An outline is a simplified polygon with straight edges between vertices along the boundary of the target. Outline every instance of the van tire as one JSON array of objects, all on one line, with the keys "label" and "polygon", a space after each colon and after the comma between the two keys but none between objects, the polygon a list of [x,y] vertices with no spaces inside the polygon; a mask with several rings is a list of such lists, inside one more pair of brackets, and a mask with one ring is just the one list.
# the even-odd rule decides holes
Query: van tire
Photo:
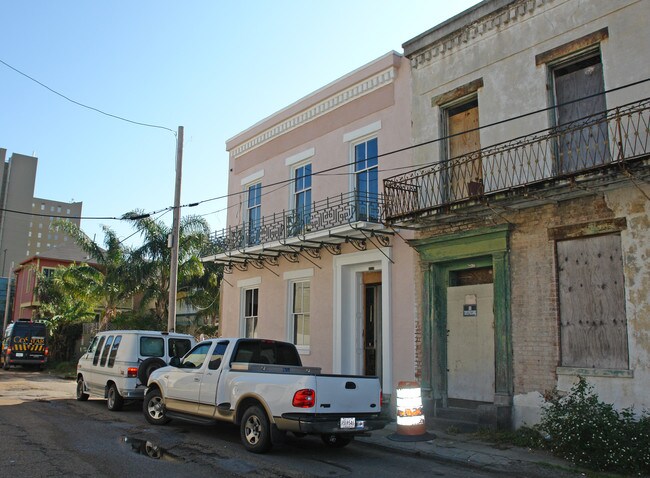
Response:
[{"label": "van tire", "polygon": [[122,396],[120,395],[116,385],[113,383],[111,383],[108,389],[107,396],[107,406],[109,410],[114,411],[119,411],[123,408],[124,400]]},{"label": "van tire", "polygon": [[89,398],[89,394],[85,393],[84,390],[84,381],[82,377],[81,377],[77,380],[76,393],[76,400],[79,401],[87,401]]},{"label": "van tire", "polygon": [[261,407],[255,405],[249,407],[244,413],[240,425],[240,435],[242,443],[247,450],[254,453],[265,453],[270,449],[272,444],[271,437],[271,431],[269,421],[267,415]]},{"label": "van tire", "polygon": [[165,408],[161,393],[159,389],[155,388],[146,393],[143,403],[143,412],[147,421],[151,424],[156,425],[163,425],[169,422],[170,418],[167,417]]},{"label": "van tire", "polygon": [[146,359],[140,364],[138,369],[137,376],[140,381],[143,385],[147,385],[150,374],[155,370],[159,368],[163,367],[167,365],[163,359],[156,357],[151,357]]}]

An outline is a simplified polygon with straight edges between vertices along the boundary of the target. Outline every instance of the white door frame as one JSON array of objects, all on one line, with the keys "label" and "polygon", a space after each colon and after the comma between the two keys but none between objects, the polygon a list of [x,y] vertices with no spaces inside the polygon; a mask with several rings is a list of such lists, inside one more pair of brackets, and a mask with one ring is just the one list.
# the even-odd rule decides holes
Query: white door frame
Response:
[{"label": "white door frame", "polygon": [[363,339],[362,335],[363,299],[361,273],[373,270],[382,272],[382,299],[381,308],[382,354],[381,358],[382,388],[389,395],[392,387],[392,318],[391,311],[392,271],[390,259],[391,248],[382,248],[381,251],[377,249],[335,256],[333,262],[333,289],[334,293],[333,336],[333,373],[346,374],[361,374],[363,366]]}]

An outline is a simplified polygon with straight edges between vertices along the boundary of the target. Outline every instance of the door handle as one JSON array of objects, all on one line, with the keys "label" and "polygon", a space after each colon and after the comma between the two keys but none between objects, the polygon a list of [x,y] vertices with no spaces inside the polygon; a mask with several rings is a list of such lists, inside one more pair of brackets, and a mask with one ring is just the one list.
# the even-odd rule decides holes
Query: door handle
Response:
[{"label": "door handle", "polygon": [[199,382],[200,380],[200,378],[196,377],[192,380],[194,380],[194,382]]}]

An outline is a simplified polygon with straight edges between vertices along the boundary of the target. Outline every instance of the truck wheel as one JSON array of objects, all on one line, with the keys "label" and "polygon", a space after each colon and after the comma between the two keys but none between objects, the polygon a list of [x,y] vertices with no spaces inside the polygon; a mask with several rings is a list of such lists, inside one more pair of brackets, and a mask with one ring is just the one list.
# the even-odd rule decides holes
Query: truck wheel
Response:
[{"label": "truck wheel", "polygon": [[83,377],[81,377],[77,380],[76,393],[76,400],[81,401],[87,401],[89,397],[89,394],[85,393],[84,388],[84,382]]},{"label": "truck wheel", "polygon": [[270,425],[266,413],[258,406],[251,406],[245,411],[240,424],[240,434],[243,445],[249,451],[255,453],[264,453],[269,450],[271,446]]},{"label": "truck wheel", "polygon": [[159,389],[154,389],[146,393],[143,404],[143,412],[147,421],[151,424],[156,425],[163,425],[169,422],[171,420],[166,416],[164,403]]},{"label": "truck wheel", "polygon": [[141,383],[146,386],[148,382],[149,377],[152,372],[157,369],[163,367],[167,365],[163,359],[156,357],[151,357],[146,359],[139,365],[138,369],[137,376]]},{"label": "truck wheel", "polygon": [[330,447],[335,448],[342,448],[348,445],[352,441],[353,437],[349,437],[339,434],[322,434],[321,438],[324,444]]},{"label": "truck wheel", "polygon": [[115,384],[111,383],[108,390],[107,399],[107,406],[109,410],[113,411],[117,411],[121,410],[124,404],[124,398],[120,395],[118,390]]}]

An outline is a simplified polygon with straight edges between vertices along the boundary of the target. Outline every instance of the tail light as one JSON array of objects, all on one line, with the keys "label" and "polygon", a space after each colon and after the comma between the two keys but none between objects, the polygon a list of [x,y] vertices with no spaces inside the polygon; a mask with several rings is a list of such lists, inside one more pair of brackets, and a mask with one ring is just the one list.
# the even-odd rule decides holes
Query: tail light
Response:
[{"label": "tail light", "polygon": [[11,347],[7,347],[6,350],[6,354],[7,356],[11,354],[12,353],[12,349]]},{"label": "tail light", "polygon": [[312,389],[302,389],[295,392],[293,397],[292,404],[294,407],[301,408],[312,408],[315,404],[315,391]]},{"label": "tail light", "polygon": [[129,367],[127,370],[127,377],[129,378],[133,378],[137,377],[138,372],[138,368],[136,367]]},{"label": "tail light", "polygon": [[44,355],[47,357],[49,354],[49,347],[45,347],[44,351]]}]

